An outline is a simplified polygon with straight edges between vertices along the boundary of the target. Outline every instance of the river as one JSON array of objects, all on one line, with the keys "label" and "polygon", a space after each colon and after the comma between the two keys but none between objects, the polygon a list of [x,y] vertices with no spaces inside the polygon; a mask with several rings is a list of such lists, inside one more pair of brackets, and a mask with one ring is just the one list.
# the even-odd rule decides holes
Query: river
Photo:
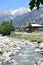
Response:
[{"label": "river", "polygon": [[29,44],[25,46],[25,47],[21,49],[19,53],[17,53],[13,56],[11,57],[17,62],[11,63],[7,62],[9,63],[3,63],[0,65],[35,65],[33,64],[39,60],[39,59],[43,58],[43,55],[39,54],[40,53],[35,53],[36,45],[36,44],[31,43],[33,42],[27,41]]}]

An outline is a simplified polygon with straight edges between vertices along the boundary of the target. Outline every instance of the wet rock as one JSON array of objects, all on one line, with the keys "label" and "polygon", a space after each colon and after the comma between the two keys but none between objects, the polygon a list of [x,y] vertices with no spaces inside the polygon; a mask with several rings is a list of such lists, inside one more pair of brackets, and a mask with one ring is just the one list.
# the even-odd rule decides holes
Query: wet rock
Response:
[{"label": "wet rock", "polygon": [[40,53],[42,51],[39,49],[35,49],[35,52]]},{"label": "wet rock", "polygon": [[3,53],[2,49],[0,47],[0,55],[4,54]]},{"label": "wet rock", "polygon": [[35,51],[35,52],[40,53],[43,55],[43,43],[41,42],[38,46],[37,50],[36,48]]},{"label": "wet rock", "polygon": [[37,42],[33,42],[35,44],[39,44]]},{"label": "wet rock", "polygon": [[43,43],[40,43],[39,48],[42,49],[43,49]]},{"label": "wet rock", "polygon": [[37,63],[33,64],[36,65],[43,65],[43,59],[40,59]]},{"label": "wet rock", "polygon": [[36,54],[37,53],[41,53],[43,56],[43,49],[39,50],[41,49],[35,49]]},{"label": "wet rock", "polygon": [[8,62],[17,62],[13,59]]}]

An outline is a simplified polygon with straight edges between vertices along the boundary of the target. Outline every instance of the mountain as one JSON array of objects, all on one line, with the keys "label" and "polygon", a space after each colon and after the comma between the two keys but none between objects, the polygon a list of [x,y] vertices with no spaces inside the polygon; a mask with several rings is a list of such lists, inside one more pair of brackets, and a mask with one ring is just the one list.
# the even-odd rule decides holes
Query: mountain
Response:
[{"label": "mountain", "polygon": [[43,7],[39,7],[41,8],[39,10],[35,9],[32,10],[32,11],[28,8],[22,7],[21,8],[14,10],[4,11],[0,11],[0,22],[7,20],[12,20],[14,26],[20,26],[25,24],[26,22],[37,23],[41,24],[42,23],[43,25]]}]

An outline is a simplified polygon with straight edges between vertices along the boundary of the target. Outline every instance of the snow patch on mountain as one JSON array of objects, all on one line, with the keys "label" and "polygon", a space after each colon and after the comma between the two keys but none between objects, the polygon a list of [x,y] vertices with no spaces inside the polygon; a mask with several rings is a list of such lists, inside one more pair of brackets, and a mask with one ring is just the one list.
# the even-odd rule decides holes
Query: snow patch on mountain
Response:
[{"label": "snow patch on mountain", "polygon": [[11,15],[21,15],[28,12],[32,12],[31,11],[29,8],[21,7],[21,8],[14,10],[11,12]]}]

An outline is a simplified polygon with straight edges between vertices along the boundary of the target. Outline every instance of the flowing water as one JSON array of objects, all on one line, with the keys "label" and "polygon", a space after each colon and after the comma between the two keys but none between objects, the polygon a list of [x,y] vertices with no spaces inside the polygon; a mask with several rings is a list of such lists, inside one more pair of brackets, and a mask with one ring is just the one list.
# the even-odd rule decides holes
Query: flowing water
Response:
[{"label": "flowing water", "polygon": [[36,44],[32,44],[29,40],[28,42],[29,44],[25,46],[25,47],[21,49],[19,53],[17,53],[13,56],[11,57],[15,60],[17,61],[14,63],[3,63],[0,65],[35,65],[33,64],[39,60],[39,59],[43,58],[43,56],[41,54],[37,53],[35,53],[35,48],[36,50],[35,46],[36,48]]}]

